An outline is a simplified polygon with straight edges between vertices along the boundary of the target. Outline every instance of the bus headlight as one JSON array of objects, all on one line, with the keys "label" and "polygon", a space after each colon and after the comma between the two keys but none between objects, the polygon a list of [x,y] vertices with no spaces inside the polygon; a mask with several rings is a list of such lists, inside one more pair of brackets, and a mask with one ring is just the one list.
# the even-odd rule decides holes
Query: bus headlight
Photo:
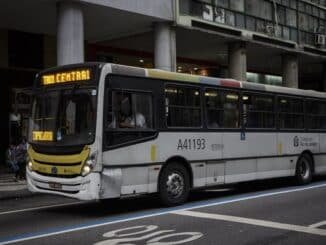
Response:
[{"label": "bus headlight", "polygon": [[82,169],[82,174],[81,172],[82,176],[84,176],[88,175],[91,171],[92,170],[90,166],[86,165],[84,165]]},{"label": "bus headlight", "polygon": [[92,154],[91,155],[87,160],[86,160],[81,172],[82,176],[86,176],[87,175],[91,172],[94,167],[96,163],[97,154],[96,152]]},{"label": "bus headlight", "polygon": [[27,166],[30,171],[33,171],[33,165],[32,161],[28,161],[28,162]]}]

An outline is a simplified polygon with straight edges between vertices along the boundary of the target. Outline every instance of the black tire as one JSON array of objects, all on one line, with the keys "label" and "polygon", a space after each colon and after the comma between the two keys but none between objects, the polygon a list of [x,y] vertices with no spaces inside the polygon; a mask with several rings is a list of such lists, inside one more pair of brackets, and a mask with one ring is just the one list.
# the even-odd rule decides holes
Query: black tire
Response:
[{"label": "black tire", "polygon": [[296,165],[296,176],[295,174],[296,179],[296,183],[300,185],[304,185],[310,183],[312,180],[313,171],[312,166],[312,160],[310,156],[306,154],[304,154],[299,157],[299,158]]},{"label": "black tire", "polygon": [[167,206],[174,206],[179,205],[183,203],[188,199],[190,188],[190,183],[189,174],[186,168],[182,165],[178,163],[170,163],[162,169],[159,180],[159,195],[162,203]]}]

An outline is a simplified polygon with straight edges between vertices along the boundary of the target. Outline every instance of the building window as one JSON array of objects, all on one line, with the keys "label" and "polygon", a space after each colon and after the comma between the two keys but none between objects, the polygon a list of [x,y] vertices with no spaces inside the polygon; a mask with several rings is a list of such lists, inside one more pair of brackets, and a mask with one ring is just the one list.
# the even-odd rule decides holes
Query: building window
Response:
[{"label": "building window", "polygon": [[230,8],[233,10],[240,12],[244,12],[244,0],[230,0]]},{"label": "building window", "polygon": [[200,127],[202,126],[200,89],[199,88],[185,87],[178,86],[174,85],[168,85],[165,89],[165,112],[167,124],[168,127]]},{"label": "building window", "polygon": [[309,16],[305,14],[301,13],[299,13],[299,27],[303,30],[308,31],[309,29]]},{"label": "building window", "polygon": [[233,12],[229,11],[225,11],[225,23],[231,26],[235,26],[235,14]]},{"label": "building window", "polygon": [[296,27],[297,25],[297,17],[296,12],[295,10],[287,9],[286,12],[286,24],[292,27]]},{"label": "building window", "polygon": [[290,29],[286,27],[283,27],[283,38],[284,38],[288,40],[290,39]]},{"label": "building window", "polygon": [[246,26],[248,30],[255,31],[256,29],[256,22],[255,18],[247,16],[246,19]]},{"label": "building window", "polygon": [[278,23],[284,25],[285,23],[285,14],[286,12],[284,7],[280,6],[278,6],[277,9]]},{"label": "building window", "polygon": [[[314,36],[316,32],[326,35],[325,21],[326,11],[320,7],[311,3],[297,0],[278,0],[274,1],[270,0],[188,0],[195,6],[197,11],[195,16],[199,16],[206,20],[228,25],[255,32],[259,32],[270,36],[301,43],[305,44],[316,45],[314,41]],[[299,38],[298,31],[304,32]],[[321,4],[319,0],[315,4]]]},{"label": "building window", "polygon": [[272,3],[267,1],[255,0],[247,0],[246,3],[246,8],[247,14],[249,14],[258,17],[263,18],[268,20],[272,20]]},{"label": "building window", "polygon": [[236,26],[240,28],[245,28],[245,18],[243,14],[238,14],[237,12],[236,17]]},{"label": "building window", "polygon": [[290,2],[290,7],[293,9],[297,9],[297,0],[289,0]]},{"label": "building window", "polygon": [[215,1],[215,5],[218,6],[226,8],[228,8],[228,0],[213,0],[213,4]]}]

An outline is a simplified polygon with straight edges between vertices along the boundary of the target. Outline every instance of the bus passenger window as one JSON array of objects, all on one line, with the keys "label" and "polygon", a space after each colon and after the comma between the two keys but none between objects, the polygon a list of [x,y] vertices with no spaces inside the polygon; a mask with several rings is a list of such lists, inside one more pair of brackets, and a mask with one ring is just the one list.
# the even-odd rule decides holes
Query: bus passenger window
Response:
[{"label": "bus passenger window", "polygon": [[165,95],[166,119],[168,127],[199,127],[202,125],[201,118],[201,111],[200,92],[199,88],[177,86],[173,85],[170,85],[165,88]]},{"label": "bus passenger window", "polygon": [[243,120],[245,128],[275,128],[275,119],[274,100],[273,96],[257,94],[248,93],[244,93],[242,98],[243,104]]},{"label": "bus passenger window", "polygon": [[154,135],[153,126],[152,99],[152,95],[149,93],[144,93],[124,91],[114,91],[109,94],[109,100],[110,105],[108,105],[106,128],[107,129],[106,136],[107,145],[117,145],[140,139]]},{"label": "bus passenger window", "polygon": [[306,103],[306,115],[307,113],[306,120],[306,128],[315,129],[326,129],[326,103],[323,102],[318,100],[308,100]]},{"label": "bus passenger window", "polygon": [[206,89],[205,94],[206,107],[207,123],[208,128],[239,128],[239,96],[236,92],[220,91],[213,89]]},{"label": "bus passenger window", "polygon": [[151,97],[150,95],[133,93],[127,92],[112,92],[112,112],[109,112],[109,117],[112,117],[111,121],[108,126],[114,128],[152,128],[152,118]]},{"label": "bus passenger window", "polygon": [[304,117],[303,100],[287,97],[279,97],[278,99],[279,121],[279,127],[282,129],[303,129],[304,127]]},{"label": "bus passenger window", "polygon": [[226,128],[239,128],[239,96],[237,93],[231,92],[224,92],[223,95],[223,112],[224,110],[223,117],[223,127]]}]

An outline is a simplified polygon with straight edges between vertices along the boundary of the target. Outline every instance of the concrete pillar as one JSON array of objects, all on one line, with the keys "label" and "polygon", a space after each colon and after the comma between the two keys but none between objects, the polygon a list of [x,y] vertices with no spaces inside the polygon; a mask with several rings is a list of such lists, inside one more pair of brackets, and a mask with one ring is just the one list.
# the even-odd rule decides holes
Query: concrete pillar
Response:
[{"label": "concrete pillar", "polygon": [[57,65],[56,52],[56,38],[52,36],[44,35],[43,39],[44,49],[43,54],[44,68],[49,68]]},{"label": "concrete pillar", "polygon": [[69,1],[60,1],[57,5],[57,61],[58,65],[62,65],[75,63],[84,62],[84,28],[83,13],[81,7],[77,2]]},{"label": "concrete pillar", "polygon": [[282,67],[283,73],[282,78],[283,82],[283,86],[288,87],[294,88],[298,88],[298,63],[298,56],[296,55],[284,55],[282,58]]},{"label": "concrete pillar", "polygon": [[322,80],[323,84],[323,91],[326,92],[326,64],[323,64],[323,82]]},{"label": "concrete pillar", "polygon": [[8,31],[6,30],[2,30],[1,28],[0,33],[0,67],[8,67],[8,62],[9,64],[8,57]]},{"label": "concrete pillar", "polygon": [[244,81],[246,80],[247,64],[247,59],[246,44],[243,42],[237,42],[235,43],[230,43],[229,46],[229,77],[237,80]]},{"label": "concrete pillar", "polygon": [[168,23],[156,23],[155,25],[154,36],[154,42],[155,40],[154,49],[154,60],[155,68],[170,71],[176,71],[176,38],[175,31],[172,26]]}]

